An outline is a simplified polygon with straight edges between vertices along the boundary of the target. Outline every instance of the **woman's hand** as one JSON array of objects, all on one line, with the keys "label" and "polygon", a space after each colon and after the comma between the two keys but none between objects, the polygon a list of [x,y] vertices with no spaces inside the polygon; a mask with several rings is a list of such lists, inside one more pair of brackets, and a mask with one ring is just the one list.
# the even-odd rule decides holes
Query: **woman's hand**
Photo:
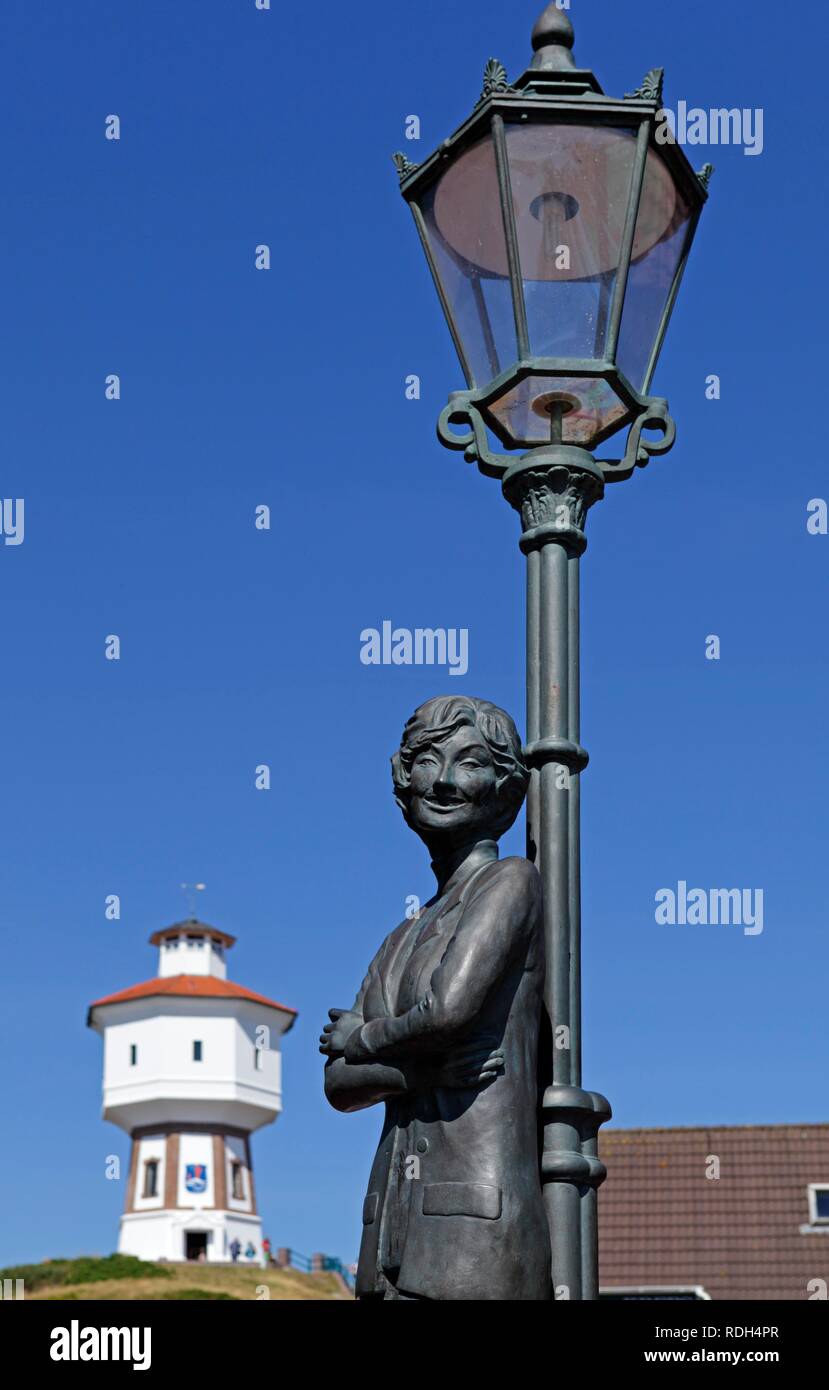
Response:
[{"label": "woman's hand", "polygon": [[330,1022],[325,1025],[319,1040],[320,1044],[319,1051],[330,1056],[342,1054],[348,1037],[363,1024],[363,1018],[359,1015],[348,1010],[335,1009],[329,1009],[329,1016]]},{"label": "woman's hand", "polygon": [[459,1046],[447,1053],[433,1074],[432,1085],[455,1089],[474,1088],[488,1086],[504,1069],[504,1054],[500,1048],[493,1048],[485,1042],[475,1042]]}]

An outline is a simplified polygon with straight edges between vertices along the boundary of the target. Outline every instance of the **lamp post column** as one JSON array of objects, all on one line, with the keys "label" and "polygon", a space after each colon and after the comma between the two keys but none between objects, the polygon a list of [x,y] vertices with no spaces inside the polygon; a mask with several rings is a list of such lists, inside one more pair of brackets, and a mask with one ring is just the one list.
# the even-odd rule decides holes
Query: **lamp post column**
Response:
[{"label": "lamp post column", "polygon": [[551,1025],[551,1054],[544,1057],[542,1184],[551,1237],[553,1290],[555,1298],[595,1299],[598,1293],[596,1195],[606,1170],[597,1158],[596,1134],[611,1110],[603,1096],[581,1089],[580,838],[579,777],[589,758],[579,742],[579,562],[587,544],[583,527],[589,508],[604,495],[603,473],[590,454],[580,448],[554,443],[526,454],[504,473],[503,493],[522,518],[520,546],[527,559],[527,762],[532,772],[527,804],[528,857],[537,863],[543,883],[546,962],[545,1001]]}]

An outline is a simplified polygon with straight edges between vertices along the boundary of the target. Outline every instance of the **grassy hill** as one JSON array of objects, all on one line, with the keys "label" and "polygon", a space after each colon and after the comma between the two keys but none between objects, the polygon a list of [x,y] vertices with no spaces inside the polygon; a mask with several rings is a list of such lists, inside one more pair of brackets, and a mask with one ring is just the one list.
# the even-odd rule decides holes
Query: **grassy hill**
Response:
[{"label": "grassy hill", "polygon": [[196,1264],[176,1265],[150,1263],[126,1255],[112,1255],[106,1258],[86,1257],[70,1260],[56,1260],[1,1269],[0,1279],[24,1279],[24,1297],[28,1300],[72,1301],[189,1300],[239,1301],[262,1299],[265,1287],[271,1299],[280,1301],[317,1299],[346,1301],[351,1297],[333,1274],[310,1275],[291,1270],[253,1268],[239,1265],[213,1266]]}]

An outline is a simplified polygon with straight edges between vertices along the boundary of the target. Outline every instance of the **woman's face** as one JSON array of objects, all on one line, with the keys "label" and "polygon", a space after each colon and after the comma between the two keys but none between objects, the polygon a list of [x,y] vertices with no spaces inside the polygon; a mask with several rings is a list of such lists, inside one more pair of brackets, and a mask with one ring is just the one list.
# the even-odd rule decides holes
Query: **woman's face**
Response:
[{"label": "woman's face", "polygon": [[497,819],[496,790],[497,774],[489,749],[476,728],[462,727],[446,739],[418,752],[411,769],[408,812],[411,825],[426,842],[461,843],[475,833],[493,829]]}]

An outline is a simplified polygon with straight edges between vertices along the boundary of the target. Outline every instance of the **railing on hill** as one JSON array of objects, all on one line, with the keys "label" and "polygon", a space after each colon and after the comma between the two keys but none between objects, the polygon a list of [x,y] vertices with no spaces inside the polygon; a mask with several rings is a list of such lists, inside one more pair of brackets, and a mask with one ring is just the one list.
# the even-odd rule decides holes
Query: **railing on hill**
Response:
[{"label": "railing on hill", "polygon": [[354,1285],[354,1275],[351,1269],[336,1257],[316,1253],[309,1257],[287,1247],[277,1249],[274,1263],[281,1268],[294,1268],[306,1273],[314,1273],[330,1272],[338,1274],[351,1289]]}]

